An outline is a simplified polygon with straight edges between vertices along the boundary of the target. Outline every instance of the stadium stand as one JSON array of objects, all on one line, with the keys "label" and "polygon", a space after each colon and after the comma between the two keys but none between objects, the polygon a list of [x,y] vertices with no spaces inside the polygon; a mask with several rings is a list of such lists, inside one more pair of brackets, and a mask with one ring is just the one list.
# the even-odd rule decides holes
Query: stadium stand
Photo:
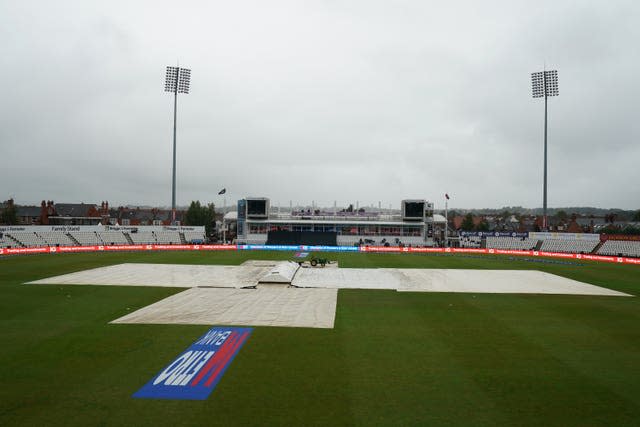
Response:
[{"label": "stadium stand", "polygon": [[597,240],[578,240],[548,239],[543,241],[540,251],[555,252],[578,253],[591,253],[600,242]]},{"label": "stadium stand", "polygon": [[86,232],[70,232],[69,235],[74,239],[81,245],[101,245],[103,244],[96,233],[97,232],[84,231]]},{"label": "stadium stand", "polygon": [[623,256],[640,257],[640,241],[609,240],[608,240],[598,249],[597,253],[601,255],[606,255],[617,256],[621,255]]},{"label": "stadium stand", "polygon": [[14,247],[16,244],[14,241],[9,238],[9,236],[2,235],[0,238],[0,248]]},{"label": "stadium stand", "polygon": [[[136,232],[118,231],[77,231],[67,233],[63,231],[25,231],[0,233],[0,248],[15,247],[94,245],[163,244],[189,244],[206,242],[206,234],[202,231],[141,231]],[[596,253],[602,255],[640,257],[640,241],[609,239],[602,243],[597,239],[577,238],[571,239],[572,235],[568,234],[554,237],[542,240],[541,235],[536,238],[504,236],[460,236],[459,246],[463,248],[481,248],[515,250],[536,250],[548,252],[581,253]],[[353,246],[361,245],[384,246],[406,246],[419,247],[425,244],[422,236],[370,236],[341,234],[335,236],[337,242],[328,245]],[[250,244],[265,244],[264,237],[260,234],[259,239],[247,240]]]},{"label": "stadium stand", "polygon": [[486,239],[486,247],[496,249],[519,250],[534,250],[539,240],[535,239],[515,237],[500,237],[488,236]]},{"label": "stadium stand", "polygon": [[72,241],[66,233],[60,232],[50,231],[45,232],[39,232],[38,234],[47,242],[49,246],[72,246],[76,243]]},{"label": "stadium stand", "polygon": [[156,240],[152,232],[139,231],[135,233],[129,233],[129,237],[130,237],[134,244],[155,244]]},{"label": "stadium stand", "polygon": [[200,232],[186,231],[182,234],[184,234],[185,241],[188,243],[194,242],[198,242],[198,243],[206,241],[205,240],[205,234]]},{"label": "stadium stand", "polygon": [[460,238],[459,243],[461,248],[480,248],[482,243],[482,238],[477,236],[466,236]]},{"label": "stadium stand", "polygon": [[358,244],[361,239],[361,237],[360,236],[338,235],[337,238],[337,244],[343,246],[353,246]]},{"label": "stadium stand", "polygon": [[162,244],[181,244],[180,233],[173,231],[163,231],[159,232],[153,232],[155,236],[157,243]]},{"label": "stadium stand", "polygon": [[119,231],[105,231],[103,232],[97,232],[97,237],[102,241],[104,245],[125,245],[130,244],[123,233]]},{"label": "stadium stand", "polygon": [[6,234],[12,237],[25,247],[29,247],[48,246],[47,242],[34,232],[11,232]]},{"label": "stadium stand", "polygon": [[[396,237],[390,236],[386,238],[386,242],[389,242],[391,246],[396,246],[400,244],[406,246],[417,246],[424,245],[424,242],[421,236],[404,236],[398,237],[398,242],[395,241]],[[385,238],[376,236],[375,244],[381,245],[384,243],[380,242]]]},{"label": "stadium stand", "polygon": [[401,244],[405,246],[420,246],[424,245],[424,242],[420,236],[363,236],[341,235],[337,235],[337,244],[340,246],[352,246],[361,244],[366,245],[383,246],[388,243],[389,246],[398,246]]}]

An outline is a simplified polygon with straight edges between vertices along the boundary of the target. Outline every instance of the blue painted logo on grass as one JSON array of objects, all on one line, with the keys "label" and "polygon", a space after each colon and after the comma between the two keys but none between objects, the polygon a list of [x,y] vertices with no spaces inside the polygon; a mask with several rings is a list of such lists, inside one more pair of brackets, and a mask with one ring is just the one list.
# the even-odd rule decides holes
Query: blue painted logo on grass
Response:
[{"label": "blue painted logo on grass", "polygon": [[137,392],[132,397],[141,398],[196,400],[203,400],[207,398],[216,386],[231,362],[251,333],[252,328],[223,327],[214,327],[207,332]]}]

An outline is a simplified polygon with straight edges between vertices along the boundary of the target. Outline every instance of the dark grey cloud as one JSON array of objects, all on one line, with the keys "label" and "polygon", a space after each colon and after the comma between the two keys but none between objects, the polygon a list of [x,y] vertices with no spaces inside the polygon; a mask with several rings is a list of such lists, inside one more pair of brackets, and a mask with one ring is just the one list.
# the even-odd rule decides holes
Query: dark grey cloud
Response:
[{"label": "dark grey cloud", "polygon": [[179,99],[178,170],[178,202],[183,205],[194,199],[224,203],[217,190],[227,187],[227,203],[246,195],[264,195],[284,206],[293,203],[347,204],[358,200],[361,205],[398,203],[402,198],[425,197],[440,205],[444,191],[453,195],[450,205],[460,207],[541,206],[543,102],[530,98],[530,73],[546,66],[559,70],[560,96],[549,101],[549,206],[586,205],[634,209],[640,207],[638,125],[635,110],[640,59],[636,45],[640,31],[633,21],[640,9],[634,2],[442,2],[257,2],[166,2],[93,4],[89,2],[43,2],[0,3],[0,75],[7,86],[0,106],[1,198],[14,196],[19,203],[53,200],[169,205],[171,193],[172,96],[162,92],[165,66],[177,63],[192,68],[192,93]]}]

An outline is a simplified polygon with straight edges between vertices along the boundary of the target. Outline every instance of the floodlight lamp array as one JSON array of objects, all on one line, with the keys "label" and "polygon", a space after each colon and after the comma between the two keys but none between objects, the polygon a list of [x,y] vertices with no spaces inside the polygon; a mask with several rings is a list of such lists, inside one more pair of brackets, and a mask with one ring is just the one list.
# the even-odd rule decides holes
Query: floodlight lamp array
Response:
[{"label": "floodlight lamp array", "polygon": [[191,70],[183,68],[168,66],[166,72],[165,91],[170,92],[184,93],[187,94],[189,93],[190,85],[190,74]]},{"label": "floodlight lamp array", "polygon": [[175,92],[176,90],[176,86],[179,69],[178,67],[174,67],[168,66],[166,71],[165,90],[165,91],[170,92]]},{"label": "floodlight lamp array", "polygon": [[181,68],[179,71],[178,86],[178,92],[187,94],[189,93],[190,79],[190,69]]},{"label": "floodlight lamp array", "polygon": [[531,74],[532,84],[532,94],[534,98],[554,96],[559,96],[558,81],[557,70],[552,70],[550,71],[536,72]]}]

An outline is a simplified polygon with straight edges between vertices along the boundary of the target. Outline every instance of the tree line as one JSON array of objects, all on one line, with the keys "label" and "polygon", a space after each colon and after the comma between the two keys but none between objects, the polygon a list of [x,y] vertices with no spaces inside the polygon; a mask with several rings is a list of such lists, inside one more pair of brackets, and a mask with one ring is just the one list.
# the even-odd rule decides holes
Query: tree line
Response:
[{"label": "tree line", "polygon": [[214,203],[209,203],[206,205],[201,204],[199,200],[195,201],[192,201],[183,218],[184,220],[184,225],[193,226],[204,226],[205,228],[206,236],[211,236],[215,229],[215,207]]}]

